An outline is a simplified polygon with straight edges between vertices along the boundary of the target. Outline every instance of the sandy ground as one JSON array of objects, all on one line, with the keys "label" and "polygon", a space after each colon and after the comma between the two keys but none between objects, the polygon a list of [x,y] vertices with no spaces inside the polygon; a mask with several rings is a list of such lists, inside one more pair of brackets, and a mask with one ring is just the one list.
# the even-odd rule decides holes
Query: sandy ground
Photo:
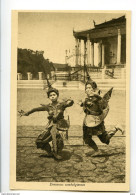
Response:
[{"label": "sandy ground", "polygon": [[[75,145],[71,145],[65,140],[65,146],[63,150],[60,154],[63,158],[62,160],[58,161],[53,158],[46,158],[46,152],[42,150],[36,148],[35,143],[36,138],[26,137],[25,131],[32,133],[32,128],[26,126],[24,127],[19,126],[18,128],[17,164],[17,181],[22,181],[59,182],[86,182],[107,183],[105,182],[112,183],[125,183],[125,137],[113,137],[109,146],[102,144],[95,138],[96,143],[99,144],[100,153],[99,156],[91,157],[90,153],[93,150],[84,145],[83,146],[82,137],[78,137],[77,139],[72,140],[71,144],[73,141]],[[35,136],[39,133],[35,131]]]}]

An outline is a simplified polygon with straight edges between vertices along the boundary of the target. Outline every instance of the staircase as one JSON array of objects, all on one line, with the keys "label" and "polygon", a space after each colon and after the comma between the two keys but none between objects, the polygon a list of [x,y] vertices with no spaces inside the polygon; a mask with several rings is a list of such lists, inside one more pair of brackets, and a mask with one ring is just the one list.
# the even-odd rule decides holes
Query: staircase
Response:
[{"label": "staircase", "polygon": [[58,89],[63,89],[70,90],[79,89],[80,87],[80,81],[67,81],[65,80],[61,81],[59,80],[57,81],[51,86]]},{"label": "staircase", "polygon": [[55,71],[56,80],[69,80],[69,73],[67,72],[57,71],[56,73]]},{"label": "staircase", "polygon": [[[114,87],[114,90],[125,90],[126,86],[125,80],[117,79],[103,79],[105,80],[99,79],[95,79],[95,83],[96,82],[99,89],[103,90],[107,90],[111,88],[112,87]],[[85,88],[85,84],[83,82],[79,81],[56,81],[52,86],[55,88],[65,90],[63,89],[70,90],[77,90],[75,89],[84,90]]]},{"label": "staircase", "polygon": [[104,80],[100,79],[96,79],[95,81],[97,84],[98,88],[103,89],[101,90],[106,90],[112,87],[115,89],[113,90],[125,90],[126,88],[126,81],[121,79],[102,79]]},{"label": "staircase", "polygon": [[114,72],[112,77],[112,69],[105,69],[105,72],[103,76],[102,73],[103,75],[102,71],[104,69],[101,69],[101,71],[96,72],[94,71],[89,72],[89,74],[91,77],[91,78],[95,80],[96,79],[103,79],[101,78],[106,79],[125,79],[126,75],[126,69],[124,68],[114,68]]},{"label": "staircase", "polygon": [[[17,80],[17,88],[27,88],[32,89],[30,88],[35,89],[43,89],[47,87],[47,81],[45,80]],[[52,80],[50,80],[50,83],[52,84],[55,82]]]}]

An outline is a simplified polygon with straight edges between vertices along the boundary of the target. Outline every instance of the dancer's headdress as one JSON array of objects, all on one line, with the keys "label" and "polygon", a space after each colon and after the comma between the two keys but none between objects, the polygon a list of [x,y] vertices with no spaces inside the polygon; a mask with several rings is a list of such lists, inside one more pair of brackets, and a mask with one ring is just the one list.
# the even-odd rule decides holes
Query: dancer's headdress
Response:
[{"label": "dancer's headdress", "polygon": [[47,78],[47,82],[48,88],[47,95],[49,98],[49,94],[52,92],[54,92],[58,95],[56,96],[59,96],[59,91],[55,88],[53,88],[51,84]]},{"label": "dancer's headdress", "polygon": [[105,93],[103,97],[104,100],[105,98],[106,102],[107,100],[108,102],[111,97],[113,89],[113,87]]},{"label": "dancer's headdress", "polygon": [[86,66],[85,67],[87,80],[85,84],[85,88],[89,83],[91,85],[94,90],[95,88],[96,90],[97,86],[96,82],[92,80],[89,74]]}]

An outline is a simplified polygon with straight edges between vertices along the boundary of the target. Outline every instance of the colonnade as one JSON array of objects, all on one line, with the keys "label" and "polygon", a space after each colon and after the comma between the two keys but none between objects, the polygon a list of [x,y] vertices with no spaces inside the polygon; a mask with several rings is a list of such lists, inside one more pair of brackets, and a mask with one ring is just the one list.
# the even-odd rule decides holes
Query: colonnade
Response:
[{"label": "colonnade", "polygon": [[[98,60],[98,66],[104,68],[105,64],[105,47],[106,43],[105,43],[104,39],[99,40],[101,39],[95,40],[91,39],[90,35],[88,33],[87,35],[87,39],[83,41],[84,47],[84,60],[85,64],[91,67],[93,67],[95,65],[94,62],[94,55],[95,57],[94,48],[94,44],[97,43],[98,51],[97,58],[98,56],[97,62]],[[81,51],[81,41],[82,39],[76,37],[75,40],[75,65],[81,65],[81,56],[82,58]],[[120,29],[118,29],[117,34],[117,64],[121,64],[121,34]]]}]

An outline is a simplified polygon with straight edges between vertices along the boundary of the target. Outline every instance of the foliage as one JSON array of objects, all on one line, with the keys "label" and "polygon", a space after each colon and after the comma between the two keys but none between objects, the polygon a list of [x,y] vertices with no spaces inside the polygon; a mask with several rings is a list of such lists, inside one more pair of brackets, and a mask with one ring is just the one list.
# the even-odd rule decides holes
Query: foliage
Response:
[{"label": "foliage", "polygon": [[23,77],[23,79],[26,79],[27,77],[27,72],[31,72],[33,74],[33,78],[36,79],[38,79],[38,72],[43,72],[45,77],[49,74],[54,70],[53,63],[51,62],[49,62],[49,60],[44,58],[43,53],[43,51],[35,51],[28,49],[24,49],[18,48],[17,65],[17,69],[18,73],[22,73]]}]

